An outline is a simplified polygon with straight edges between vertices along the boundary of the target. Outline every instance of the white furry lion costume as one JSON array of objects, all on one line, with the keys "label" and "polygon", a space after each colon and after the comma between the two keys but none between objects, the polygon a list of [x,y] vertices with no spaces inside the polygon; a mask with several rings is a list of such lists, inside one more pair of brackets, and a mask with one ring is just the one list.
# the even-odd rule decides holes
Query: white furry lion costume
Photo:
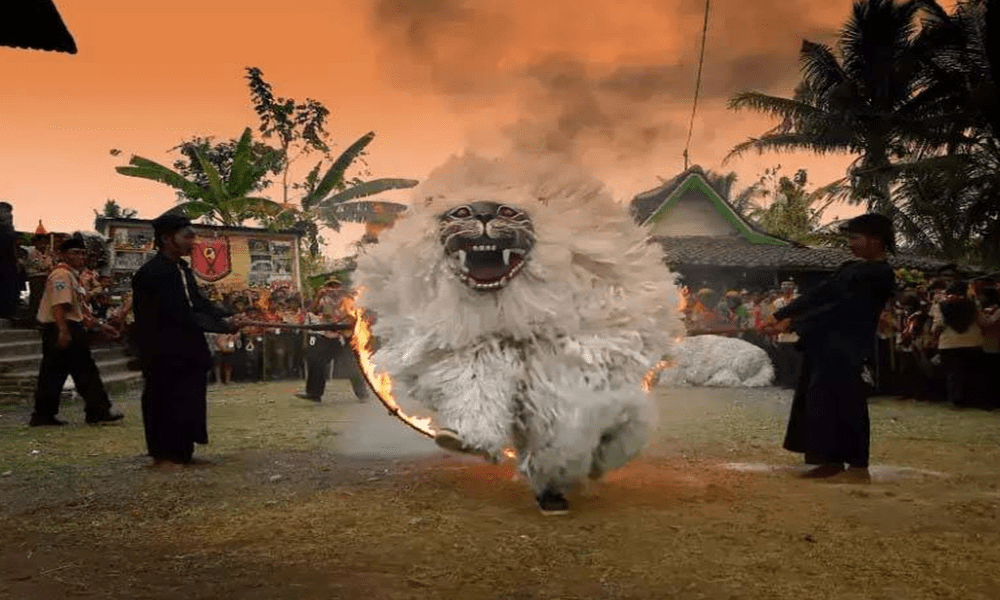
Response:
[{"label": "white furry lion costume", "polygon": [[489,159],[468,155],[450,160],[417,188],[411,209],[359,258],[355,280],[364,290],[359,302],[378,316],[373,330],[381,345],[372,358],[377,369],[389,373],[401,397],[415,399],[438,414],[438,424],[454,438],[442,446],[499,457],[506,446],[516,449],[520,468],[537,495],[562,494],[575,483],[623,465],[642,449],[656,413],[640,383],[681,332],[673,274],[663,265],[662,252],[596,181],[554,159]]}]

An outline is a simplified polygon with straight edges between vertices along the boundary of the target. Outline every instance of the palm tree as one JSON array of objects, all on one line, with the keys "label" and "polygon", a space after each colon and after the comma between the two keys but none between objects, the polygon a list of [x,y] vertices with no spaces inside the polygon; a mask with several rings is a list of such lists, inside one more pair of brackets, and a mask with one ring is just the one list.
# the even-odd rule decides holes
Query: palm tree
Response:
[{"label": "palm tree", "polygon": [[251,219],[259,219],[278,216],[286,209],[282,205],[264,197],[248,195],[256,188],[259,181],[267,175],[273,164],[268,160],[253,161],[251,151],[252,136],[250,128],[246,128],[237,145],[233,158],[231,171],[228,178],[221,177],[218,170],[198,147],[194,151],[206,177],[206,183],[200,184],[165,166],[140,156],[132,156],[128,166],[115,167],[117,172],[124,175],[157,181],[173,188],[189,199],[176,207],[192,218],[205,217],[209,222],[216,221],[226,226],[238,226]]},{"label": "palm tree", "polygon": [[996,8],[989,14],[986,0],[965,0],[950,14],[933,1],[920,0],[924,21],[918,46],[922,67],[921,80],[925,90],[925,113],[934,116],[924,138],[913,144],[912,159],[885,169],[886,175],[901,182],[898,189],[899,225],[913,245],[952,260],[971,260],[983,263],[995,261],[1000,249],[1000,122],[997,109],[1000,92],[995,76],[1000,59],[990,54],[990,39],[995,43],[1000,30]]},{"label": "palm tree", "polygon": [[890,192],[892,179],[885,169],[908,154],[908,145],[933,123],[926,122],[924,90],[919,85],[920,65],[915,51],[916,35],[916,18],[920,5],[912,1],[896,3],[891,0],[856,0],[851,16],[839,34],[837,49],[804,40],[800,52],[802,79],[791,99],[747,91],[738,94],[730,100],[730,108],[754,110],[782,118],[781,124],[757,138],[752,138],[734,147],[726,160],[749,151],[811,151],[819,153],[849,153],[859,155],[848,171],[854,201],[867,203],[870,209],[892,212]]}]

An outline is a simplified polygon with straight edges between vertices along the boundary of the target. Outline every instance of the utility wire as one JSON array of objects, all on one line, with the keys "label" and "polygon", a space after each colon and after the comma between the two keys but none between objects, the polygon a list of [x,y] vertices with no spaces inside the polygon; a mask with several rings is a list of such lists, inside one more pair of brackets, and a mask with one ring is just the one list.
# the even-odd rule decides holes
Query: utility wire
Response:
[{"label": "utility wire", "polygon": [[693,127],[699,95],[707,36],[707,31],[709,16],[710,0],[706,0],[699,62],[698,66],[692,110],[689,125],[689,129],[683,154],[685,172],[688,168],[689,148],[693,131]]}]

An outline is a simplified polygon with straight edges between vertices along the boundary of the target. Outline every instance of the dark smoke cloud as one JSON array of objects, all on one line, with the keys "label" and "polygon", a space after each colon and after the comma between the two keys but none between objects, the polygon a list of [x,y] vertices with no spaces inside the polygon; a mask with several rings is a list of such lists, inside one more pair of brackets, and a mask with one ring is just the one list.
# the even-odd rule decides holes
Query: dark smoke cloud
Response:
[{"label": "dark smoke cloud", "polygon": [[[392,78],[403,85],[416,86],[453,99],[458,107],[471,103],[513,103],[519,117],[501,129],[517,148],[580,154],[599,147],[616,160],[642,159],[662,148],[682,146],[687,133],[699,50],[703,3],[699,0],[543,0],[374,0],[372,28],[381,43],[383,64]],[[827,43],[847,14],[850,2],[818,0],[757,0],[750,2],[713,2],[700,98],[703,108],[719,110],[734,93],[747,89],[787,94],[798,77],[797,52],[803,38]],[[621,30],[634,26],[634,37]]]}]

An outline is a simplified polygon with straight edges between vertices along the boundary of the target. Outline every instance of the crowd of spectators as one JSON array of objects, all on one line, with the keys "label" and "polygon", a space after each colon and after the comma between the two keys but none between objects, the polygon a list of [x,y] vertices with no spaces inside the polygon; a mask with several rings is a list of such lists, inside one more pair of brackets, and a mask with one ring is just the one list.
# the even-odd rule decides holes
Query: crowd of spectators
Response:
[{"label": "crowd of spectators", "polygon": [[[1000,305],[996,280],[988,278],[965,279],[957,272],[929,279],[915,272],[898,273],[898,292],[883,312],[865,371],[865,380],[875,394],[949,403],[957,407],[1000,408]],[[776,289],[754,291],[729,289],[723,293],[707,288],[682,290],[682,310],[689,334],[710,333],[740,337],[767,350],[776,366],[776,384],[794,389],[802,361],[795,346],[798,339],[794,331],[765,336],[755,331],[768,317],[797,295],[796,285],[789,280]]]}]

